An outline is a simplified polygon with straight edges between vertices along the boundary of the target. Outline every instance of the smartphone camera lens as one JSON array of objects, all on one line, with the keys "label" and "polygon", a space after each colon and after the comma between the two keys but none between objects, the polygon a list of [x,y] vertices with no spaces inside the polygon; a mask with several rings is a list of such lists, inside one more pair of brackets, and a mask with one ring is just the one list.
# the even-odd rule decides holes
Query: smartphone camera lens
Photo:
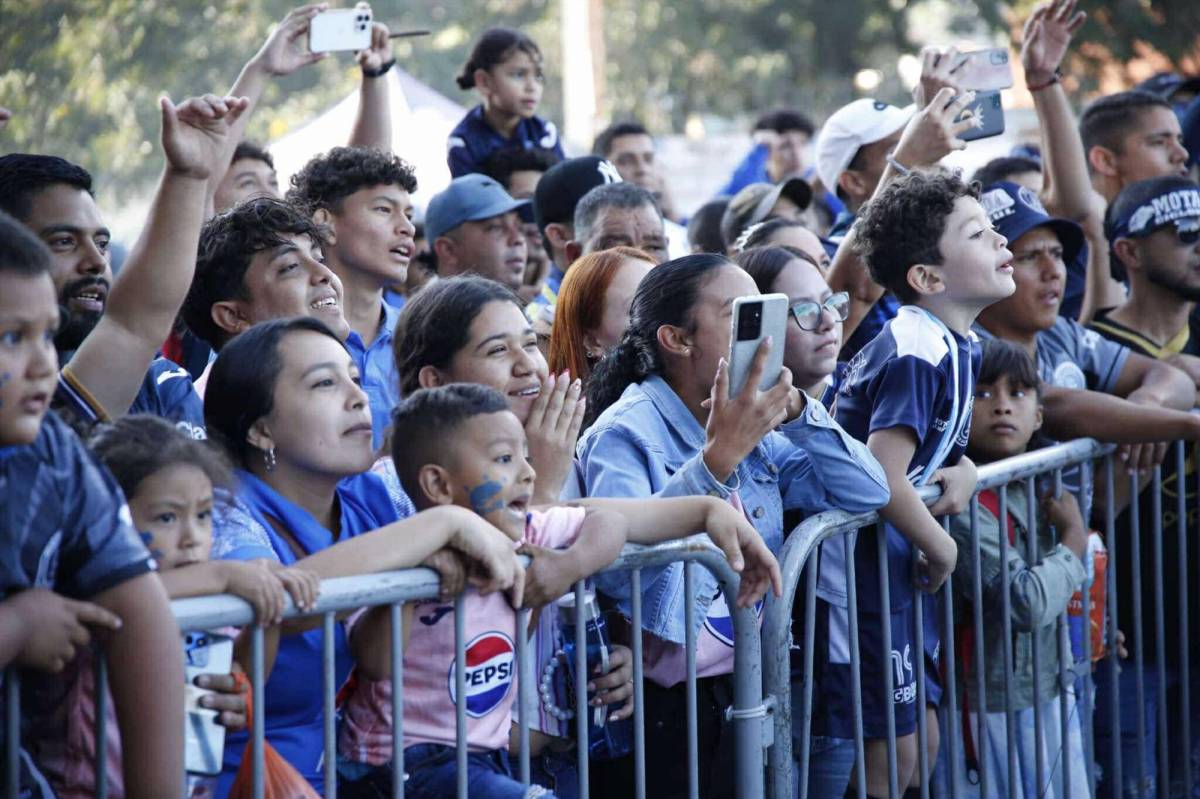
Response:
[{"label": "smartphone camera lens", "polygon": [[738,319],[737,340],[741,341],[757,339],[761,333],[762,313],[762,302],[742,305]]}]

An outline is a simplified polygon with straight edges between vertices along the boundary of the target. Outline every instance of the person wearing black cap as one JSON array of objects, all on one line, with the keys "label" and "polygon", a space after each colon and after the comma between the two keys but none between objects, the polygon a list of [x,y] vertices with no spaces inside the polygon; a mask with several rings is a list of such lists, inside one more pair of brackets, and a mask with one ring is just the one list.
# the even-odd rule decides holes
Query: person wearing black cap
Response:
[{"label": "person wearing black cap", "polygon": [[505,285],[515,292],[520,288],[524,276],[526,263],[526,240],[519,211],[529,205],[529,200],[514,200],[499,183],[484,175],[472,173],[453,179],[446,189],[432,198],[427,209],[425,222],[427,236],[436,258],[439,276],[446,277],[471,272]]},{"label": "person wearing black cap", "polygon": [[1106,337],[1145,355],[1179,365],[1195,377],[1200,375],[1181,354],[1200,357],[1200,326],[1190,314],[1200,299],[1200,186],[1188,179],[1172,177],[1135,182],[1122,190],[1110,208],[1106,229],[1114,260],[1123,267],[1131,289],[1124,304],[1100,311],[1090,326]]},{"label": "person wearing black cap", "polygon": [[1085,388],[1126,396],[1137,390],[1139,397],[1164,406],[1190,409],[1195,399],[1194,387],[1181,371],[1108,342],[1073,320],[1059,315],[1066,274],[1064,262],[1074,257],[1083,243],[1083,233],[1076,223],[1049,216],[1033,192],[1011,183],[999,183],[988,189],[980,199],[994,227],[1009,240],[1012,253],[1016,290],[1012,296],[987,308],[979,315],[977,331],[982,338],[1000,337],[1022,346],[1037,361],[1042,380],[1049,385],[1078,389]]},{"label": "person wearing black cap", "polygon": [[[1124,188],[1110,207],[1106,228],[1114,259],[1123,267],[1131,289],[1127,300],[1117,307],[1101,311],[1090,325],[1093,330],[1139,354],[1185,368],[1195,380],[1200,373],[1195,355],[1200,355],[1200,331],[1189,318],[1200,297],[1200,186],[1188,179],[1169,177],[1135,182]],[[1161,652],[1169,684],[1178,684],[1181,641],[1191,641],[1191,656],[1197,656],[1195,627],[1178,633],[1172,625],[1161,648],[1154,638],[1157,632],[1151,620],[1159,595],[1166,609],[1186,605],[1177,568],[1164,569],[1161,580],[1142,580],[1142,617],[1133,614],[1132,508],[1126,508],[1116,519],[1116,547],[1109,560],[1117,567],[1118,605],[1118,627],[1128,635],[1140,628],[1145,658],[1155,664]],[[1162,463],[1161,482],[1164,492],[1185,497],[1187,517],[1193,519],[1197,511],[1196,483],[1178,472],[1175,458],[1169,454]],[[1179,521],[1174,500],[1159,507],[1144,495],[1137,515],[1141,530],[1173,531]],[[1124,774],[1137,773],[1136,716],[1123,706],[1120,723]],[[1146,713],[1154,714],[1154,703],[1169,701],[1168,686],[1157,684],[1158,669],[1147,667],[1143,674],[1153,687],[1147,691]],[[1164,563],[1188,563],[1175,535],[1164,534],[1159,542]],[[1111,750],[1106,738],[1113,727],[1097,717],[1096,753],[1103,764]],[[1117,677],[1118,693],[1137,697],[1134,669],[1125,667]],[[1103,697],[1112,681],[1108,662],[1098,670],[1099,705],[1109,706]],[[1154,774],[1157,730],[1147,729],[1147,774]],[[1168,739],[1179,740],[1179,722],[1175,720]],[[1196,455],[1193,446],[1185,454],[1189,464]],[[1194,581],[1195,567],[1188,568],[1189,582]],[[1143,544],[1142,556],[1151,551],[1149,542]],[[1119,480],[1117,487],[1125,488],[1129,482]],[[1100,773],[1112,773],[1106,766]]]},{"label": "person wearing black cap", "polygon": [[534,198],[534,212],[536,223],[542,235],[543,243],[551,258],[551,265],[541,294],[533,300],[526,312],[534,322],[539,321],[547,308],[552,308],[556,301],[560,284],[570,264],[566,249],[568,243],[576,238],[573,226],[576,207],[581,198],[594,187],[608,183],[620,182],[621,178],[615,166],[597,155],[566,159],[549,169],[538,183]]}]

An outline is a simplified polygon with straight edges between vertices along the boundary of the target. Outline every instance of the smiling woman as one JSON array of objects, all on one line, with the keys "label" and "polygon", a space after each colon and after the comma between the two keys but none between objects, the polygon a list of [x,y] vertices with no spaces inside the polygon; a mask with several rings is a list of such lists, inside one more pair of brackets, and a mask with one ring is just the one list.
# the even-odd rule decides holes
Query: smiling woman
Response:
[{"label": "smiling woman", "polygon": [[498,283],[478,277],[468,276],[442,280],[423,290],[407,304],[397,325],[394,344],[402,394],[452,383],[476,383],[492,387],[507,397],[510,408],[525,427],[531,460],[538,472],[536,503],[556,502],[569,470],[584,411],[580,379],[572,381],[566,372],[556,376],[548,374],[547,364],[537,346],[537,338],[514,293]]},{"label": "smiling woman", "polygon": [[[517,567],[512,548],[503,534],[469,512],[453,508],[433,508],[408,521],[414,511],[392,469],[370,472],[373,460],[371,415],[355,362],[338,337],[315,318],[298,317],[258,324],[227,343],[214,364],[205,399],[205,417],[214,437],[238,468],[235,502],[218,510],[214,527],[214,555],[227,559],[246,560],[265,559],[311,571],[324,578],[375,571],[415,566],[443,547],[460,548],[503,584],[511,585]],[[321,694],[310,690],[311,675],[321,670],[322,633],[303,618],[268,631],[268,679],[265,689],[267,737],[273,747],[320,791],[323,717]],[[338,685],[348,677],[352,659],[370,653],[370,643],[352,645],[342,624],[335,631],[335,668]],[[232,781],[246,739],[228,741],[221,795]]]}]

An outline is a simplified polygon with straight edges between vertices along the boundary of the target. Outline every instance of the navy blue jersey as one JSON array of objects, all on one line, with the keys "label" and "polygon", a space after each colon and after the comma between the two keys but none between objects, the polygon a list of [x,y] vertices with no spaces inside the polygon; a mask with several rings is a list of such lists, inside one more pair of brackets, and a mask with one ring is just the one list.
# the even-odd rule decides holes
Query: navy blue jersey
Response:
[{"label": "navy blue jersey", "polygon": [[[197,393],[187,370],[172,361],[159,357],[151,363],[133,403],[127,412],[152,414],[167,419],[192,438],[201,439],[206,438],[202,400]],[[111,416],[74,376],[68,365],[61,370],[53,404],[55,409],[76,431],[85,432],[99,422],[107,421]]]},{"label": "navy blue jersey", "polygon": [[[112,476],[89,453],[68,425],[50,411],[43,420],[37,439],[30,445],[0,448],[0,600],[29,588],[46,588],[71,598],[85,600],[154,569],[149,552],[135,531],[125,499]],[[27,754],[21,751],[21,796],[44,797],[53,795]],[[24,716],[40,712],[27,685]],[[0,729],[0,747],[4,742],[4,731]]]},{"label": "navy blue jersey", "polygon": [[556,125],[537,116],[520,120],[511,138],[506,138],[485,121],[482,105],[476,105],[458,124],[451,133],[447,142],[447,158],[451,177],[456,178],[466,174],[482,172],[483,163],[496,151],[507,148],[528,149],[543,149],[551,151],[561,160],[565,158]]},{"label": "navy blue jersey", "polygon": [[152,570],[150,555],[134,529],[132,519],[120,489],[108,471],[93,458],[72,430],[52,412],[46,415],[36,440],[27,446],[0,448],[0,599],[25,588],[44,587],[75,599],[87,599],[132,577]]},{"label": "navy blue jersey", "polygon": [[[908,467],[909,480],[922,486],[938,468],[956,463],[965,451],[969,433],[975,381],[981,361],[981,348],[973,335],[965,338],[952,332],[928,312],[914,306],[902,306],[894,319],[847,364],[834,405],[835,417],[847,432],[864,443],[873,431],[901,427],[911,430],[918,444]],[[913,593],[911,573],[912,548],[905,536],[887,526],[891,604],[893,611],[910,605]],[[860,608],[879,612],[878,571],[874,534],[860,536],[857,560]],[[834,547],[828,570],[822,562],[822,593],[834,601],[844,598],[844,564],[836,563],[838,547]]]}]

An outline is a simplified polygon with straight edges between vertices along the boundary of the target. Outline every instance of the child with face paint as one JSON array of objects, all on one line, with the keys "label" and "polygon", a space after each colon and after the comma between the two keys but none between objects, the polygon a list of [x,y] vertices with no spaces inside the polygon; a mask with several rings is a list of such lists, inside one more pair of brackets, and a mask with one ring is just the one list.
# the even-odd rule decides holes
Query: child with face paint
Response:
[{"label": "child with face paint", "polygon": [[[402,485],[418,509],[450,505],[470,508],[510,537],[513,546],[533,556],[529,571],[545,573],[529,583],[546,586],[541,597],[526,596],[526,604],[541,605],[566,592],[573,583],[607,566],[626,541],[647,544],[706,531],[742,575],[738,603],[747,607],[772,584],[779,590],[778,564],[745,518],[726,503],[706,496],[665,500],[586,500],[576,505],[540,508],[533,504],[535,473],[528,459],[524,428],[501,393],[479,385],[459,384],[414,392],[395,412],[393,456]],[[515,612],[502,595],[481,596],[469,590],[464,599],[467,675],[467,741],[470,749],[468,782],[471,795],[507,798],[553,795],[544,787],[523,785],[513,778],[507,754],[516,689]],[[440,599],[405,606],[404,720],[406,793],[419,798],[452,795],[455,784],[455,704],[445,676],[455,671],[454,606]],[[384,656],[375,662],[359,659],[360,683],[344,708],[346,720],[339,744],[343,775],[354,782],[343,786],[343,796],[385,796],[393,780],[390,665]],[[592,707],[623,705],[609,716],[615,720],[632,714],[632,690],[627,654],[621,667],[595,677],[589,686]],[[364,616],[351,635],[387,641],[389,620],[385,609]],[[549,655],[557,648],[555,613],[546,611],[540,618],[538,636],[550,636]],[[543,655],[543,647],[536,642],[530,651]]]},{"label": "child with face paint", "polygon": [[[249,601],[262,624],[278,623],[288,592],[299,607],[313,604],[319,586],[314,574],[265,562],[210,561],[214,487],[229,484],[229,469],[217,454],[202,441],[191,438],[165,419],[149,415],[132,415],[97,429],[90,441],[92,452],[108,468],[126,496],[134,525],[155,562],[169,599],[229,593]],[[69,664],[61,680],[66,689],[66,701],[57,704],[56,712],[38,720],[35,734],[42,767],[60,799],[93,796],[95,783],[93,730],[96,687],[90,657],[79,657]],[[219,725],[238,730],[246,725],[246,698],[233,674],[199,676],[195,685],[210,692],[199,699],[199,706],[216,711]],[[107,749],[110,797],[126,795],[120,778],[121,742],[115,721],[109,716]],[[193,783],[191,796],[206,796],[206,780]],[[52,742],[53,735],[64,728],[70,731],[63,741]]]}]

